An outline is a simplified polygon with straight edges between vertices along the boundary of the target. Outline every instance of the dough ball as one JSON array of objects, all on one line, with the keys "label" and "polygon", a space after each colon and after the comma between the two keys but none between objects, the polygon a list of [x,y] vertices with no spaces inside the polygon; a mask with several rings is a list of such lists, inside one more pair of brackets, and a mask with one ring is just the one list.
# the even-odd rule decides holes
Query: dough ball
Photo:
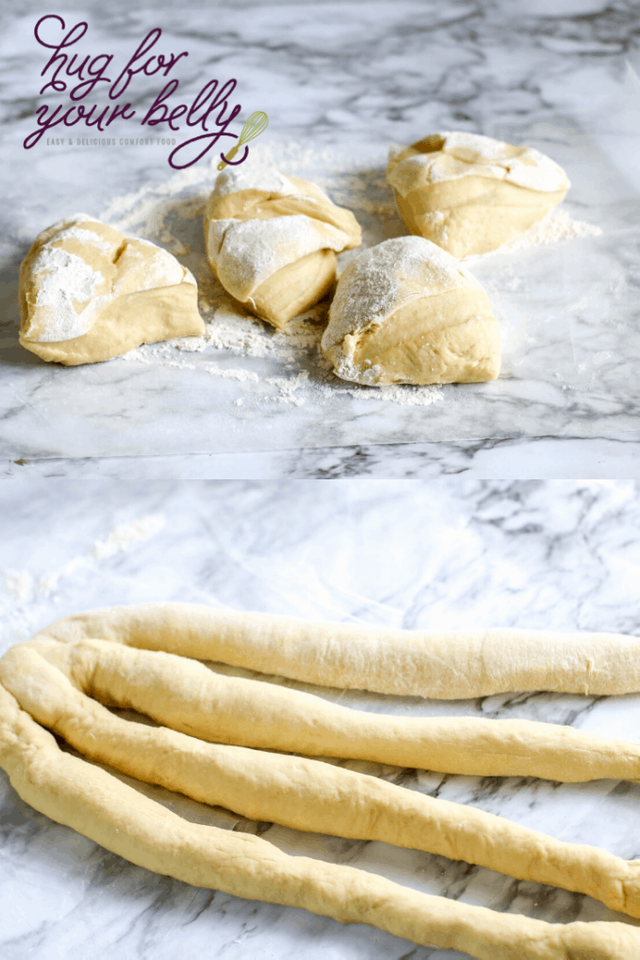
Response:
[{"label": "dough ball", "polygon": [[197,287],[194,277],[170,253],[148,241],[124,236],[118,231],[84,214],[76,214],[50,227],[38,236],[21,266],[19,292],[21,319],[20,343],[45,360],[71,365],[102,361],[122,354],[144,343],[203,334],[204,325],[197,308]]},{"label": "dough ball", "polygon": [[486,381],[496,379],[499,373],[501,355],[499,329],[486,293],[477,281],[463,269],[455,258],[425,238],[410,236],[386,241],[361,253],[346,269],[340,278],[330,312],[330,320],[322,339],[322,349],[340,378],[368,385],[379,385],[396,383],[419,384]]},{"label": "dough ball", "polygon": [[568,178],[560,166],[536,149],[523,146],[519,147],[481,135],[456,132],[444,132],[431,135],[392,155],[388,164],[387,179],[393,189],[400,215],[411,234],[424,236],[458,258],[494,250],[542,219],[563,200],[570,185]]},{"label": "dough ball", "polygon": [[230,294],[247,308],[280,329],[293,317],[317,303],[335,284],[338,253],[360,245],[361,229],[352,213],[335,205],[320,188],[300,178],[281,175],[274,167],[242,164],[239,168],[226,168],[218,177],[206,210],[205,233],[208,258],[220,282]]}]

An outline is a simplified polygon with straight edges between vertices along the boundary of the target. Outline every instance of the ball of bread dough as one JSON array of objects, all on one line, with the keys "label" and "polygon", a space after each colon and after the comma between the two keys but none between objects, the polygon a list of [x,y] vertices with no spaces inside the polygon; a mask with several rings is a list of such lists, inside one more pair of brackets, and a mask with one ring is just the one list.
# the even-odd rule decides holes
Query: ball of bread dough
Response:
[{"label": "ball of bread dough", "polygon": [[220,282],[230,294],[247,308],[281,330],[292,317],[317,303],[335,284],[338,252],[360,245],[361,229],[352,213],[335,205],[319,187],[300,178],[281,175],[273,166],[243,166],[236,168],[226,168],[218,177],[206,210],[205,233],[208,258]]},{"label": "ball of bread dough", "polygon": [[118,231],[84,214],[76,214],[51,226],[37,237],[21,266],[19,290],[21,317],[20,343],[27,349],[46,360],[72,365],[102,361],[122,354],[144,343],[203,334],[204,325],[197,308],[197,287],[194,277],[168,252],[145,240],[127,237]]},{"label": "ball of bread dough", "polygon": [[387,179],[393,189],[400,214],[408,230],[431,240],[458,258],[494,250],[545,217],[565,196],[570,184],[566,174],[558,164],[534,148],[516,146],[481,135],[456,132],[441,132],[427,137],[398,152],[393,150],[388,164]]},{"label": "ball of bread dough", "polygon": [[404,384],[435,384],[453,382],[476,382],[497,379],[501,356],[499,330],[486,292],[455,258],[425,238],[409,236],[389,240],[364,251],[350,263],[340,278],[330,312],[330,319],[322,339],[322,349],[339,377],[366,385]]}]

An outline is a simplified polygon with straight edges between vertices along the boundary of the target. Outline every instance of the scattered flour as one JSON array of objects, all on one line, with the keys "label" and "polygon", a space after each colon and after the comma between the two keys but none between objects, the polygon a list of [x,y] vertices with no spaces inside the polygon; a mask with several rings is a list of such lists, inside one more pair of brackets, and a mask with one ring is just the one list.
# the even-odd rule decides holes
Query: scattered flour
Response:
[{"label": "scattered flour", "polygon": [[164,515],[144,515],[128,523],[121,524],[112,530],[104,540],[96,540],[91,548],[83,554],[73,557],[60,567],[43,574],[36,581],[30,571],[4,571],[4,593],[9,595],[17,604],[29,602],[37,596],[48,596],[55,592],[60,582],[76,574],[83,569],[94,568],[97,562],[115,555],[159,533],[165,525]]},{"label": "scattered flour", "polygon": [[306,403],[306,398],[297,396],[296,393],[300,386],[308,381],[309,375],[306,370],[290,380],[280,377],[266,378],[265,382],[274,385],[277,389],[276,401],[283,403],[289,403],[300,406]]},{"label": "scattered flour", "polygon": [[165,518],[160,515],[143,515],[142,517],[127,524],[120,525],[113,530],[104,541],[96,541],[93,548],[93,555],[99,560],[113,555],[128,548],[132,544],[148,538],[159,532],[165,526]]},{"label": "scattered flour", "polygon": [[[206,258],[203,223],[205,205],[217,175],[215,166],[182,170],[165,181],[113,199],[100,215],[102,220],[160,244],[171,251],[197,277],[200,310],[206,325],[202,338],[180,338],[135,349],[120,359],[132,362],[191,370],[247,385],[247,391],[231,401],[235,407],[244,409],[272,402],[299,407],[309,401],[318,404],[330,403],[343,396],[407,406],[427,406],[445,399],[444,387],[403,385],[372,387],[350,384],[336,377],[320,349],[320,341],[327,324],[329,304],[325,301],[290,322],[284,334],[248,312],[229,296],[213,275]],[[338,256],[341,271],[364,249],[394,236],[406,235],[385,177],[386,167],[382,148],[368,155],[356,149],[345,152],[329,147],[308,146],[292,140],[258,144],[251,149],[264,166],[276,165],[282,174],[306,178],[328,192],[334,202],[354,211],[363,229],[363,246]],[[499,249],[500,254],[572,238],[600,235],[600,228],[574,220],[563,210],[556,210],[529,231]],[[238,358],[237,366],[226,366],[229,357]],[[263,371],[265,364],[275,375]],[[468,257],[465,264],[480,258]]]},{"label": "scattered flour", "polygon": [[10,595],[15,600],[19,602],[27,600],[31,595],[33,588],[33,578],[30,572],[26,571],[6,571],[4,587],[6,593]]}]

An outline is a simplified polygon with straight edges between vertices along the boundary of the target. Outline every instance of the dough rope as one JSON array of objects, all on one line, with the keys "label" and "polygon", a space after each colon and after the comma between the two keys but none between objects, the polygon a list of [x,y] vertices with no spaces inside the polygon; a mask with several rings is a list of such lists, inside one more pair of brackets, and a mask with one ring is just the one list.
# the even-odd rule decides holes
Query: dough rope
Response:
[{"label": "dough rope", "polygon": [[[525,676],[551,676],[558,652],[574,666],[573,677],[566,669],[561,682],[581,682],[581,668],[602,683],[600,662],[592,656],[598,641],[607,647],[609,673],[605,682],[621,682],[612,650],[626,652],[633,664],[634,639],[610,635],[568,635],[491,631],[478,635],[423,635],[226,612],[188,604],[155,604],[95,611],[62,620],[7,652],[0,662],[0,762],[20,796],[38,810],[140,866],[194,884],[250,898],[300,907],[347,922],[369,923],[418,943],[465,951],[480,960],[598,960],[636,960],[640,946],[640,930],[621,923],[550,924],[421,894],[361,870],[283,854],[264,839],[186,822],[100,768],[61,751],[45,724],[89,756],[148,782],[160,783],[204,802],[222,804],[241,813],[305,829],[380,840],[437,853],[595,896],[611,907],[640,917],[640,863],[629,862],[597,848],[562,842],[483,811],[421,795],[320,761],[257,751],[241,746],[205,742],[208,738],[237,740],[244,714],[258,710],[271,714],[265,746],[271,749],[293,713],[316,701],[332,736],[339,732],[345,710],[305,694],[258,681],[218,676],[193,658],[221,660],[275,674],[275,664],[288,662],[314,682],[335,683],[336,673],[359,679],[355,687],[381,682],[394,653],[402,666],[395,680],[423,683],[453,638],[452,652],[466,658],[467,677],[485,677],[494,657],[503,668],[502,677],[520,677],[515,653],[528,643],[534,651],[551,637],[551,673],[541,674],[544,657]],[[154,728],[112,716],[106,706],[132,706],[179,729]],[[610,740],[587,738],[572,741],[580,770],[579,754],[590,739],[604,742],[606,762],[614,762]],[[399,762],[397,738],[407,739],[405,728],[392,732],[393,763]],[[369,731],[369,740],[385,746],[382,729]],[[300,751],[299,730],[295,730],[293,750]],[[635,745],[624,744],[633,765]],[[473,652],[482,654],[480,666],[469,658]],[[507,721],[479,721],[500,727]]]},{"label": "dough rope", "polygon": [[[592,896],[612,908],[640,918],[640,862],[628,862],[596,847],[563,842],[500,817],[468,806],[423,795],[372,777],[312,760],[232,746],[207,743],[165,727],[155,728],[117,717],[74,687],[71,681],[45,659],[35,646],[19,645],[11,649],[0,662],[0,681],[33,719],[63,737],[73,747],[85,755],[143,781],[164,786],[211,805],[218,805],[250,818],[275,822],[297,829],[352,838],[381,841],[479,865],[521,879],[553,885]],[[147,660],[160,657],[167,679],[177,671],[173,655],[146,654]],[[163,700],[167,694],[146,671],[144,676],[153,697]]]},{"label": "dough rope", "polygon": [[154,603],[98,609],[57,621],[39,635],[69,642],[85,638],[100,638],[138,648],[165,651],[200,660],[210,660],[324,686],[439,699],[468,699],[510,692],[550,691],[594,695],[618,695],[640,691],[640,641],[637,637],[607,633],[521,630],[516,628],[445,632],[397,630],[329,622],[310,622],[284,616],[239,612],[186,603]]},{"label": "dough rope", "polygon": [[14,678],[19,671],[9,665],[31,649],[71,681],[72,687],[108,706],[129,707],[163,725],[206,741],[321,756],[359,759],[449,773],[484,776],[530,776],[561,782],[583,782],[596,779],[640,780],[640,743],[583,733],[566,726],[523,720],[499,720],[467,717],[407,718],[363,712],[328,702],[315,695],[252,679],[219,675],[197,661],[165,652],[134,649],[108,641],[84,640],[64,643],[42,637],[11,649],[0,662],[0,681],[10,669]]},{"label": "dough rope", "polygon": [[19,707],[15,699],[0,685],[0,764],[9,774],[12,785],[23,800],[58,823],[70,826],[105,848],[138,865],[197,886],[219,890],[241,897],[299,907],[345,922],[367,923],[417,943],[465,951],[478,960],[574,960],[581,955],[592,960],[636,960],[640,949],[640,930],[619,922],[553,924],[426,895],[358,869],[284,854],[263,838],[187,822],[96,766],[61,751],[52,736]]}]

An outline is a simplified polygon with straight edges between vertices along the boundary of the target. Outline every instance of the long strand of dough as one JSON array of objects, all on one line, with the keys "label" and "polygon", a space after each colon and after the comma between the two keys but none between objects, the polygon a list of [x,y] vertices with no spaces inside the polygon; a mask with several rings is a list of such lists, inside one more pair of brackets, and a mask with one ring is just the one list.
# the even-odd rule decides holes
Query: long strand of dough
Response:
[{"label": "long strand of dough", "polygon": [[55,732],[89,758],[106,763],[142,781],[160,785],[208,804],[219,805],[250,818],[280,823],[296,829],[361,839],[377,840],[483,866],[522,879],[557,886],[594,897],[613,909],[640,918],[640,862],[628,862],[596,847],[563,842],[500,817],[461,804],[432,798],[366,775],[306,759],[232,746],[213,745],[163,727],[155,728],[119,718],[81,692],[34,649],[18,646],[8,664],[3,662],[2,683],[32,718]]},{"label": "long strand of dough", "polygon": [[640,930],[619,922],[551,924],[517,915],[506,914],[418,892],[362,870],[285,854],[261,838],[187,822],[101,769],[59,750],[54,738],[19,707],[15,699],[0,684],[0,765],[6,770],[17,793],[26,802],[58,823],[68,825],[107,849],[140,866],[201,887],[219,890],[241,897],[299,907],[345,922],[367,923],[417,943],[464,951],[478,960],[634,960],[640,955]]},{"label": "long strand of dough", "polygon": [[326,622],[308,622],[287,617],[220,610],[201,605],[177,603],[155,603],[94,610],[58,621],[42,633],[61,639],[102,638],[135,647],[166,651],[202,660],[212,660],[321,685],[441,699],[462,699],[508,692],[551,691],[599,695],[614,695],[640,691],[640,642],[638,638],[608,633],[569,633],[512,629],[446,632],[394,630]]},{"label": "long strand of dough", "polygon": [[140,650],[105,641],[83,640],[66,644],[42,638],[12,648],[0,662],[0,680],[12,659],[28,648],[37,650],[74,682],[74,686],[106,704],[130,707],[164,725],[204,740],[321,756],[354,758],[450,773],[485,776],[531,776],[563,782],[582,782],[601,778],[640,780],[640,743],[583,733],[566,726],[522,720],[499,720],[467,717],[411,718],[375,714],[329,703],[318,696],[257,680],[219,675],[195,660],[157,651]]}]

